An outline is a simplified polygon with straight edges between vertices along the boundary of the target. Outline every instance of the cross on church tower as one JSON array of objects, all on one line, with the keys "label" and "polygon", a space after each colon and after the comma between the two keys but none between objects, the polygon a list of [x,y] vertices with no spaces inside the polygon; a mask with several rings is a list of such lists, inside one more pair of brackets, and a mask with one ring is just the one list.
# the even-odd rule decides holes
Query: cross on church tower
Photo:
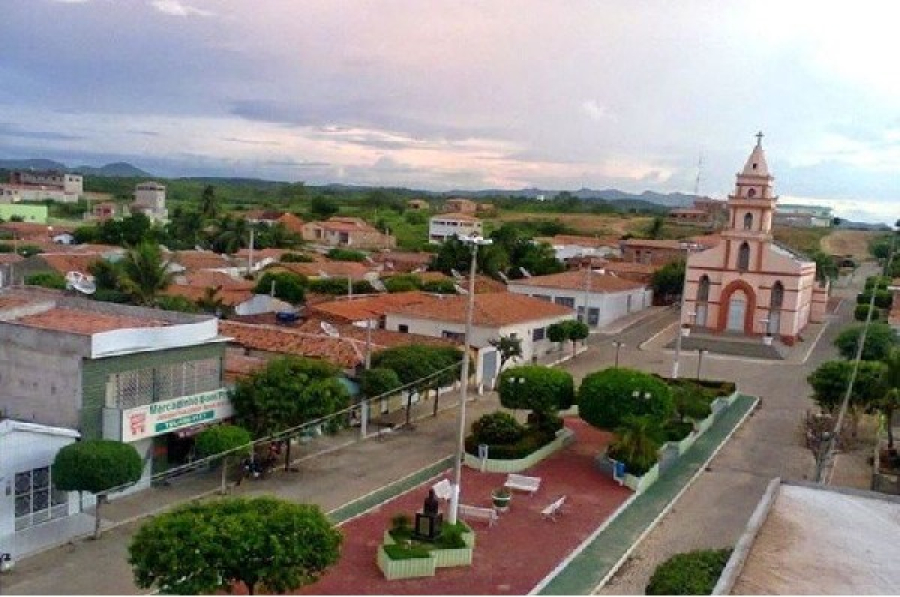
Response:
[{"label": "cross on church tower", "polygon": [[755,135],[757,139],[757,147],[761,147],[761,142],[764,135],[763,134],[760,130],[756,135]]}]

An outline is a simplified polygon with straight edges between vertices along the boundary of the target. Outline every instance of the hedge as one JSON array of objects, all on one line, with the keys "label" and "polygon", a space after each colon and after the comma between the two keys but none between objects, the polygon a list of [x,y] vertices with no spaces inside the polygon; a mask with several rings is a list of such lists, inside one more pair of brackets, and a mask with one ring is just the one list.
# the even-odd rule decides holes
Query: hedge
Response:
[{"label": "hedge", "polygon": [[732,549],[721,549],[719,550],[699,550],[675,555],[662,564],[658,566],[645,590],[647,595],[707,595],[711,594],[731,554]]},{"label": "hedge", "polygon": [[[510,444],[489,444],[489,458],[499,460],[516,460],[526,457],[554,440],[556,436],[537,429],[529,428],[519,440]],[[467,453],[477,456],[479,443],[473,435],[469,435],[464,442]]]},{"label": "hedge", "polygon": [[[588,375],[583,380],[578,392],[579,415],[587,423],[598,428],[613,430],[620,426],[628,415],[640,416],[649,415],[661,423],[671,418],[675,411],[673,398],[669,386],[660,378],[637,370],[625,368],[609,368]],[[649,392],[650,398],[644,398]],[[636,391],[638,396],[634,397]]]}]

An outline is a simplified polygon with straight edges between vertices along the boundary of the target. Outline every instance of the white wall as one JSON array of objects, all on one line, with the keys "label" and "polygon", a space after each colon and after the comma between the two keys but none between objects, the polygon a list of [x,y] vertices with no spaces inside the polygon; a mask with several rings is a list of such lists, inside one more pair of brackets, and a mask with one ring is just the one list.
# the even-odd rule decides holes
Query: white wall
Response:
[{"label": "white wall", "polygon": [[[587,297],[588,309],[595,308],[599,310],[599,318],[597,324],[590,327],[601,327],[629,314],[649,307],[652,303],[652,291],[646,288],[636,288],[626,291],[605,293],[595,292],[589,292]],[[552,302],[556,302],[557,298],[573,298],[576,310],[584,307],[585,301],[585,292],[581,290],[566,290],[526,285],[521,279],[508,285],[508,291],[513,293],[530,296],[549,297]]]},{"label": "white wall", "polygon": [[70,492],[65,509],[67,516],[47,521],[16,532],[15,527],[15,480],[16,474],[51,465],[59,449],[76,441],[79,434],[73,430],[52,428],[7,420],[1,424],[5,432],[0,435],[0,534],[0,551],[11,553],[14,559],[67,540],[89,528],[89,518],[78,519],[79,497],[77,492]]}]

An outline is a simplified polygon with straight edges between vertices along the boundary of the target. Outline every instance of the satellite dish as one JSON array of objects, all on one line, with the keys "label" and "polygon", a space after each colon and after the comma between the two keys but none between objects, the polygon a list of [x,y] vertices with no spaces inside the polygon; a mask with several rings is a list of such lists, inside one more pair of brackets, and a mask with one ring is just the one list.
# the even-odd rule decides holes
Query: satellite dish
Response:
[{"label": "satellite dish", "polygon": [[414,269],[412,273],[423,273],[428,270],[427,269],[427,268],[423,266],[415,269]]},{"label": "satellite dish", "polygon": [[502,272],[500,272],[498,271],[497,273],[504,283],[507,284],[509,283],[509,280],[507,276]]},{"label": "satellite dish", "polygon": [[335,338],[339,338],[340,334],[336,328],[328,322],[322,321],[320,323],[320,327],[325,334],[330,337]]},{"label": "satellite dish", "polygon": [[469,294],[468,290],[467,290],[463,288],[459,285],[454,283],[454,287],[457,293],[463,295],[467,295]]},{"label": "satellite dish", "polygon": [[529,271],[525,269],[526,268],[520,266],[518,269],[526,278],[531,278],[532,276]]},{"label": "satellite dish", "polygon": [[329,279],[331,277],[327,273],[321,270],[318,270],[318,273],[321,278],[325,279]]},{"label": "satellite dish", "polygon": [[451,272],[452,276],[458,280],[462,279],[463,277],[457,270],[453,269],[451,269]]},{"label": "satellite dish", "polygon": [[96,292],[96,285],[92,276],[88,276],[78,271],[68,271],[65,277],[67,289],[73,289],[83,294],[89,295]]},{"label": "satellite dish", "polygon": [[380,292],[388,292],[386,287],[378,278],[374,278],[369,281],[374,289]]}]

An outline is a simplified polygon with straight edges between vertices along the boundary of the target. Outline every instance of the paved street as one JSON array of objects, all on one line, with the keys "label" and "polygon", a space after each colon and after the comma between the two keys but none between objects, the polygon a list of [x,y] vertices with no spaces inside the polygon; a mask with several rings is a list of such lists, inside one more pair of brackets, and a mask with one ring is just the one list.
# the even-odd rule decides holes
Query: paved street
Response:
[{"label": "paved street", "polygon": [[[760,364],[709,355],[703,359],[703,377],[737,380],[741,392],[760,396],[763,404],[713,462],[710,472],[704,473],[670,513],[639,547],[631,560],[604,590],[611,593],[641,593],[656,563],[677,552],[696,548],[733,545],[769,479],[777,475],[801,480],[811,471],[812,458],[800,443],[800,417],[810,405],[805,377],[819,362],[833,356],[831,342],[853,305],[843,304],[838,320],[828,327],[806,365],[779,363]],[[438,418],[421,420],[414,431],[397,431],[379,439],[356,443],[303,462],[298,473],[281,473],[266,481],[245,483],[236,491],[240,494],[272,493],[286,499],[317,503],[328,511],[447,457],[455,447],[455,411],[443,411]],[[16,594],[125,594],[137,592],[127,562],[127,545],[139,522],[114,527],[99,541],[87,540],[55,549],[19,562],[14,570],[0,577],[0,591]],[[638,350],[638,346],[677,319],[672,309],[656,309],[619,334],[591,336],[591,348],[563,366],[578,378],[614,362],[613,338],[626,343],[619,355],[620,364],[669,375],[673,356],[661,350]],[[171,488],[154,491],[141,500],[110,504],[108,515],[117,520],[128,520],[130,511],[153,510],[172,496],[183,496],[187,486],[176,484]],[[471,406],[469,420],[498,407],[496,395],[485,395]],[[682,375],[693,376],[697,365],[696,355],[682,355]],[[215,487],[215,479],[208,479],[204,488]],[[452,402],[450,395],[441,401]]]},{"label": "paved street", "polygon": [[[712,462],[710,468],[697,479],[671,511],[637,548],[629,560],[602,590],[602,594],[641,594],[657,565],[672,555],[693,549],[731,547],[735,544],[770,480],[777,476],[789,479],[807,479],[812,475],[813,457],[802,445],[801,420],[807,409],[813,407],[805,377],[823,361],[838,357],[832,343],[838,332],[852,317],[856,288],[837,288],[835,294],[851,298],[842,304],[836,317],[827,328],[805,364],[773,363],[754,363],[729,357],[705,356],[703,363],[703,377],[735,380],[741,392],[758,396],[762,399],[758,409]],[[619,356],[623,364],[649,368],[665,374],[670,373],[671,355],[646,353],[629,348]],[[697,355],[682,356],[682,373],[692,376],[697,364]],[[632,330],[622,339],[633,347],[640,334]],[[854,280],[860,285],[865,276],[858,273]],[[603,355],[609,358],[612,348],[607,346]]]}]

